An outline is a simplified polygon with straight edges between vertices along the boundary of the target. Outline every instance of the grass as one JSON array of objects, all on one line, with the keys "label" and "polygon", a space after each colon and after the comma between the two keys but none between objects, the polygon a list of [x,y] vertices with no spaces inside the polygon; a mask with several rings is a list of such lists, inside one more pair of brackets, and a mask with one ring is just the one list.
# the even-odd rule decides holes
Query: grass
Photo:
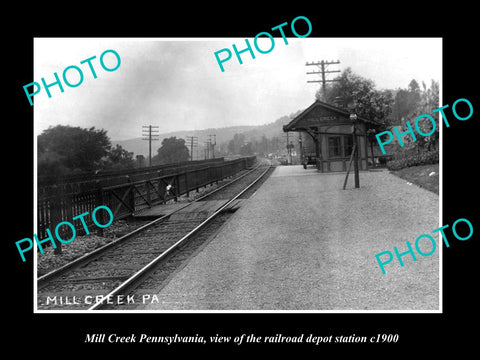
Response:
[{"label": "grass", "polygon": [[[434,193],[439,194],[439,164],[430,164],[424,165],[414,166],[395,171],[391,171],[391,173],[409,182],[426,189]],[[433,171],[435,173],[430,176]]]}]

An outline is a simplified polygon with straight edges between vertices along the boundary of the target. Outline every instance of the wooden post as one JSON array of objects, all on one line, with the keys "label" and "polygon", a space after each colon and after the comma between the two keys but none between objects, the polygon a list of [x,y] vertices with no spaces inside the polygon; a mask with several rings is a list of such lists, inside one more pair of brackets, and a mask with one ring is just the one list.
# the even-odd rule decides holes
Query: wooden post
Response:
[{"label": "wooden post", "polygon": [[188,199],[189,197],[189,189],[190,191],[189,187],[188,180],[187,172],[184,173],[185,179],[186,195]]},{"label": "wooden post", "polygon": [[[104,205],[103,189],[99,180],[97,180],[96,183],[96,189],[97,187],[96,194],[96,207],[101,206],[99,205]],[[100,211],[96,213],[96,217],[100,216],[100,223],[105,224],[103,211]],[[97,227],[97,233],[98,235],[103,237],[104,233],[103,228]],[[93,222],[93,217],[92,220]]]},{"label": "wooden post", "polygon": [[[376,168],[374,167],[376,167],[374,155],[373,148],[373,142],[370,142],[371,148],[372,163],[372,167]],[[367,160],[367,164],[368,166],[368,162]]]},{"label": "wooden post", "polygon": [[323,165],[322,149],[321,148],[322,144],[321,143],[321,136],[322,136],[318,131],[317,133],[313,132],[313,133],[309,135],[311,136],[314,142],[315,148],[315,165],[317,169],[321,172],[324,172]]},{"label": "wooden post", "polygon": [[134,215],[133,214],[135,211],[135,202],[134,189],[134,185],[129,175],[126,175],[127,180],[129,184],[128,190],[126,191],[129,191],[128,198],[128,202],[132,210],[130,211],[132,211],[130,215]]},{"label": "wooden post", "polygon": [[344,183],[343,188],[343,190],[345,190],[349,174],[354,155],[356,151],[356,144],[354,144],[350,158],[348,167],[347,172]]},{"label": "wooden post", "polygon": [[[50,203],[50,218],[49,229],[54,237],[54,230],[58,223],[62,222],[61,196],[62,190],[60,190],[58,185],[54,184],[51,188],[52,192],[52,197]],[[55,248],[54,253],[56,255],[62,254],[62,243],[58,241]]]},{"label": "wooden post", "polygon": [[166,202],[165,197],[166,199],[166,194],[165,189],[163,185],[163,182],[161,178],[161,174],[162,174],[160,170],[157,172],[158,182],[158,193],[161,194],[162,199],[161,200],[161,201],[164,205]]},{"label": "wooden post", "polygon": [[356,135],[355,130],[354,133],[353,137],[354,141],[354,149],[355,147],[354,154],[354,165],[355,183],[355,188],[359,188],[359,176],[358,157],[358,149]]},{"label": "wooden post", "polygon": [[148,174],[146,177],[145,183],[146,189],[146,194],[147,202],[150,208],[151,206],[151,188],[150,190],[151,182],[151,174]]},{"label": "wooden post", "polygon": [[179,176],[177,173],[174,178],[174,201],[177,202],[178,200],[178,196],[177,196],[179,189]]},{"label": "wooden post", "polygon": [[359,188],[359,177],[358,156],[359,152],[358,147],[358,143],[356,135],[356,130],[357,130],[356,126],[357,116],[354,112],[350,115],[350,119],[353,123],[352,128],[353,142],[355,150],[354,153],[354,164],[355,184],[355,188]]}]

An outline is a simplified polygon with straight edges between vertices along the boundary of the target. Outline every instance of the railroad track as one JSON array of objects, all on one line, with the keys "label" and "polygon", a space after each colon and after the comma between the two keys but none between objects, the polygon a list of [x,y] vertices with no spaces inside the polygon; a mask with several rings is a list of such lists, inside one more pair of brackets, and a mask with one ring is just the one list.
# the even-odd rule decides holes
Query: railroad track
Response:
[{"label": "railroad track", "polygon": [[254,187],[260,183],[271,170],[271,164],[259,164],[257,167],[229,183],[164,216],[158,218],[106,245],[68,264],[37,279],[37,309],[42,310],[95,310],[113,307],[109,304],[129,301],[129,293],[153,272],[182,248],[214,223],[228,211],[233,211],[242,197],[247,197]]}]

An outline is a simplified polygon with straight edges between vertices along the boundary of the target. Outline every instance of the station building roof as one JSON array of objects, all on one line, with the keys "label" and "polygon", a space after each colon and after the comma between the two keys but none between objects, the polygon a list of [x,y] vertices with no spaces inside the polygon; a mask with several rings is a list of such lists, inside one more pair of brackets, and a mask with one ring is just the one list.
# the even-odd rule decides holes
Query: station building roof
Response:
[{"label": "station building roof", "polygon": [[[349,117],[351,113],[344,109],[332,105],[316,99],[316,101],[299,114],[289,123],[283,126],[283,132],[292,131],[301,131],[306,128],[328,123],[351,123]],[[374,125],[379,126],[381,123],[358,116],[356,121],[360,121]]]}]

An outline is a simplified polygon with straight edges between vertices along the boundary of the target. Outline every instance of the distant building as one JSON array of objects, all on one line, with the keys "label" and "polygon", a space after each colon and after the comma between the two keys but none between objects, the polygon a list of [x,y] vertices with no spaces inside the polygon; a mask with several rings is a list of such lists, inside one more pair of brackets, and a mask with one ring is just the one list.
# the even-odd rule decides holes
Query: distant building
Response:
[{"label": "distant building", "polygon": [[[311,105],[299,114],[289,123],[283,126],[283,132],[292,131],[301,133],[302,145],[302,156],[314,159],[317,169],[323,172],[346,171],[353,147],[353,124],[350,118],[350,112],[318,100]],[[359,147],[359,170],[368,170],[368,157],[370,145],[367,138],[366,131],[372,127],[377,127],[382,124],[357,116],[356,127],[357,143]]]}]

